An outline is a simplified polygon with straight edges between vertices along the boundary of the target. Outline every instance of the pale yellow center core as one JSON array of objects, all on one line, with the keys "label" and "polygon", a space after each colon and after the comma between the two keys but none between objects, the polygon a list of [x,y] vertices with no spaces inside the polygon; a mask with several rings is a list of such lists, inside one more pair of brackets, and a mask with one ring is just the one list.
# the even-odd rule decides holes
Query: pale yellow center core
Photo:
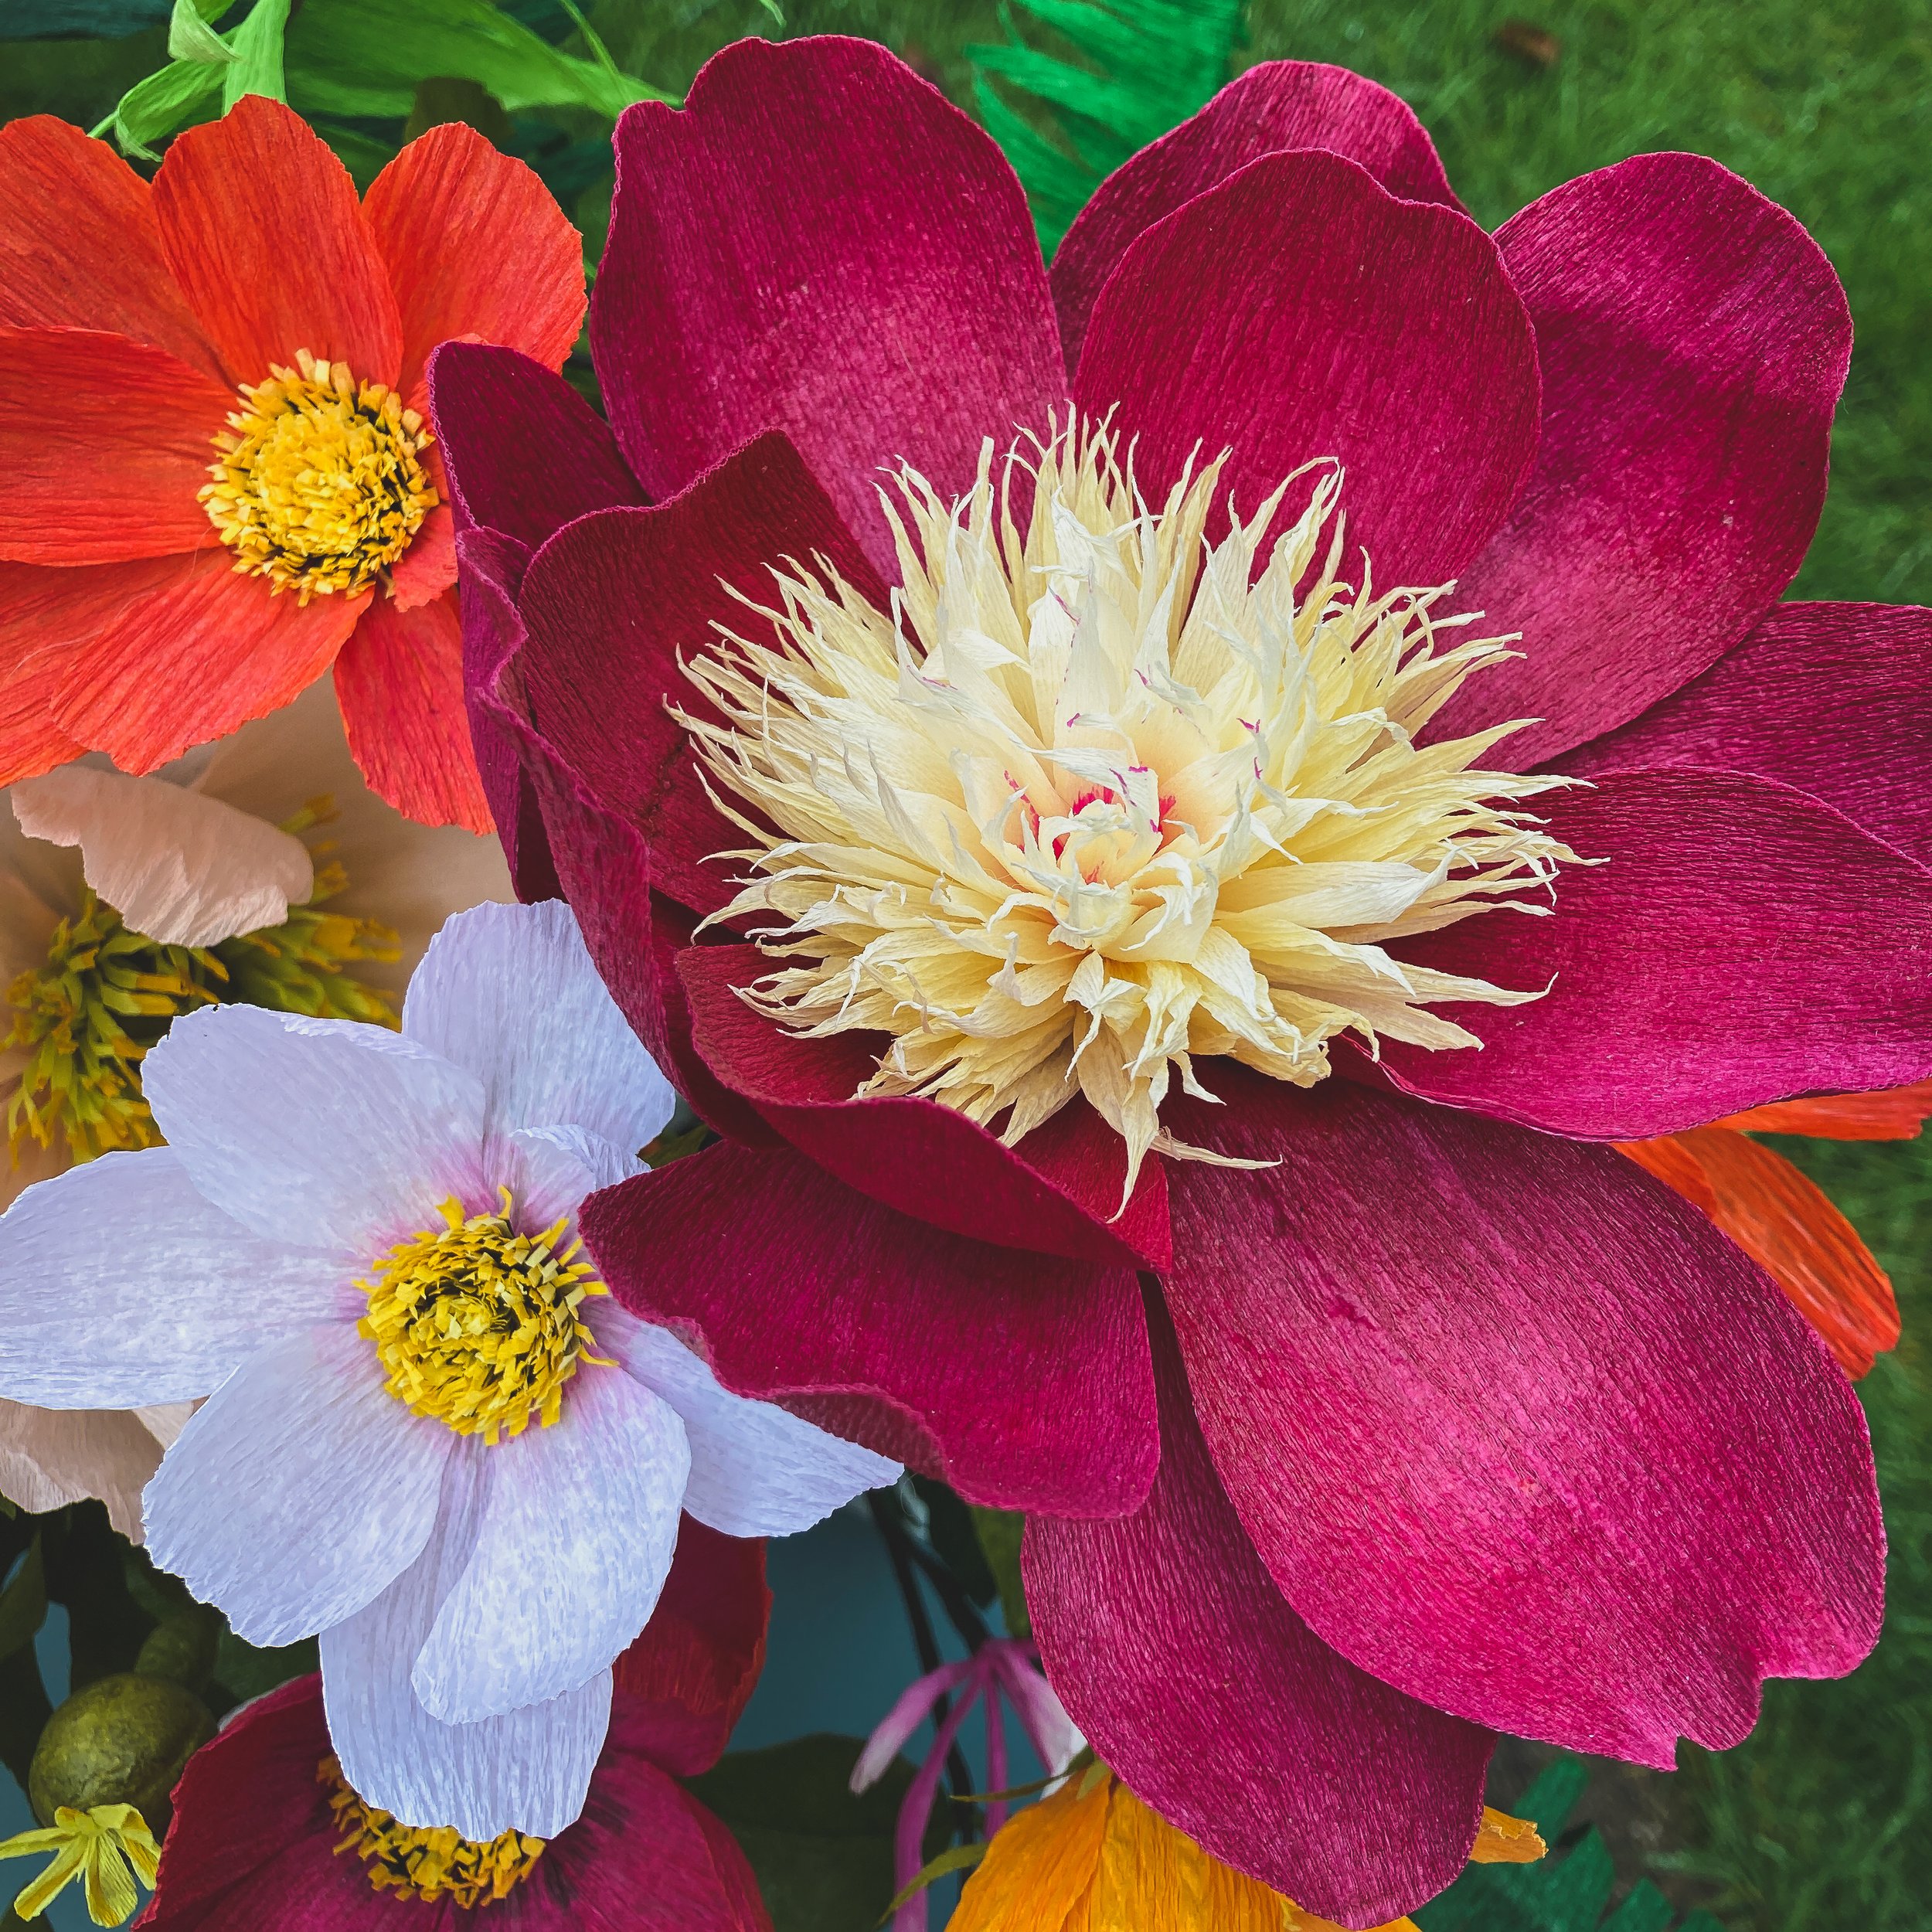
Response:
[{"label": "pale yellow center core", "polygon": [[268,578],[272,592],[294,588],[304,604],[315,594],[361,592],[401,557],[438,498],[420,459],[433,439],[422,418],[381,383],[357,383],[345,365],[319,361],[303,349],[296,371],[275,366],[269,379],[240,391],[240,406],[213,440],[219,456],[199,495],[223,542],[236,552],[236,570]]},{"label": "pale yellow center core", "polygon": [[560,1250],[567,1223],[561,1219],[538,1234],[517,1233],[511,1192],[505,1189],[500,1213],[466,1216],[454,1198],[443,1205],[444,1227],[413,1235],[383,1256],[373,1280],[356,1282],[369,1295],[369,1311],[358,1328],[374,1342],[387,1376],[386,1389],[417,1413],[437,1418],[461,1434],[481,1434],[489,1445],[521,1435],[534,1415],[543,1426],[558,1420],[564,1387],[583,1363],[610,1366],[592,1352],[594,1339],[578,1313],[585,1297],[608,1293],[573,1240]]},{"label": "pale yellow center core", "polygon": [[722,804],[754,840],[737,896],[720,918],[750,913],[779,969],[740,992],[757,1010],[808,1037],[859,1030],[889,1036],[866,1094],[924,1095],[1016,1141],[1081,1094],[1128,1141],[1130,1179],[1148,1148],[1202,1157],[1162,1133],[1158,1112],[1173,1082],[1197,1092],[1192,1060],[1219,1054],[1300,1086],[1322,1079],[1336,1034],[1449,1049],[1480,1044],[1432,1003],[1511,1004],[1539,996],[1399,962],[1386,944],[1496,908],[1546,911],[1557,862],[1574,857],[1519,804],[1566,781],[1482,769],[1484,755],[1516,725],[1421,747],[1417,735],[1469,675],[1508,655],[1505,640],[1467,637],[1468,618],[1439,614],[1447,588],[1372,592],[1367,563],[1347,582],[1338,474],[1322,471],[1301,515],[1256,565],[1288,484],[1209,543],[1220,462],[1181,482],[1157,511],[1142,502],[1108,432],[1091,426],[1060,430],[1029,461],[1030,510],[1019,525],[1015,457],[997,480],[989,441],[974,493],[951,505],[908,471],[886,508],[896,531],[903,586],[884,612],[819,566],[774,567],[775,644],[728,632],[685,668],[723,721],[682,714]]},{"label": "pale yellow center core", "polygon": [[506,1896],[531,1871],[545,1849],[546,1841],[509,1830],[484,1845],[463,1838],[453,1828],[426,1829],[403,1826],[386,1811],[367,1805],[346,1783],[337,1759],[330,1755],[318,1765],[318,1781],[332,1791],[329,1803],[342,1836],[336,1853],[350,1852],[365,1861],[370,1883],[378,1892],[392,1889],[427,1903],[447,1898],[463,1910]]}]

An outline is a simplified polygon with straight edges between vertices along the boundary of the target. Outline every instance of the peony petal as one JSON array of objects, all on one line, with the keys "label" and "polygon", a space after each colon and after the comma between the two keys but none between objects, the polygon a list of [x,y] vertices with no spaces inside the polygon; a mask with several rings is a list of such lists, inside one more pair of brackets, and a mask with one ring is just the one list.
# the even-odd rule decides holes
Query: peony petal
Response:
[{"label": "peony petal", "polygon": [[144,1088],[158,1126],[196,1187],[226,1213],[263,1236],[325,1250],[365,1267],[394,1242],[437,1223],[440,1204],[453,1196],[475,1204],[489,1199],[479,1162],[484,1126],[484,1088],[474,1075],[373,1024],[310,1019],[245,1005],[223,1005],[179,1018],[144,1061]]},{"label": "peony petal", "polygon": [[1790,603],[1775,607],[1752,633],[1699,676],[1630,723],[1564,757],[1563,769],[1588,777],[1614,770],[1682,767],[1739,770],[1786,784],[1828,803],[1865,831],[1924,864],[1932,865],[1932,726],[1923,696],[1932,679],[1932,611],[1870,604]]},{"label": "peony petal", "polygon": [[410,1670],[475,1548],[484,1498],[481,1454],[457,1454],[448,1461],[437,1524],[417,1561],[367,1608],[321,1634],[321,1655],[328,1730],[348,1781],[366,1801],[417,1827],[451,1826],[470,1839],[484,1842],[511,1828],[546,1838],[556,1836],[579,1816],[609,1723],[611,1678],[607,1670],[553,1700],[471,1724],[443,1725],[425,1712],[410,1688]]},{"label": "peony petal", "polygon": [[260,95],[246,95],[219,121],[188,129],[172,141],[152,186],[165,260],[233,386],[257,384],[305,349],[321,360],[345,362],[355,378],[396,387],[401,368],[403,330],[389,275],[346,169],[321,139],[285,105]]},{"label": "peony petal", "polygon": [[1168,1293],[1202,1428],[1228,1492],[1277,1585],[1323,1641],[1396,1689],[1495,1729],[1668,1769],[1680,1735],[1723,1749],[1750,1731],[1764,1677],[1842,1675],[1870,1650],[1881,1619],[1884,1545],[1866,1428],[1851,1388],[1787,1299],[1700,1215],[1614,1153],[1332,1081],[1307,1094],[1241,1073],[1221,1088],[1230,1105],[1180,1108],[1175,1130],[1223,1153],[1276,1162],[1257,1173],[1192,1165],[1175,1176],[1176,1260]]},{"label": "peony petal", "polygon": [[828,1433],[770,1403],[748,1400],[723,1389],[706,1363],[668,1332],[600,1301],[587,1312],[600,1350],[612,1353],[629,1375],[668,1404],[682,1420],[690,1444],[691,1467],[683,1506],[695,1519],[715,1530],[736,1537],[784,1536],[808,1529],[865,1491],[890,1485],[902,1474],[902,1465]]},{"label": "peony petal", "polygon": [[[1094,416],[1117,407],[1142,489],[1157,502],[1189,462],[1232,450],[1220,485],[1246,515],[1292,472],[1328,461],[1342,465],[1349,553],[1366,548],[1378,586],[1433,586],[1455,576],[1492,536],[1513,502],[1535,454],[1539,396],[1536,349],[1529,319],[1488,236],[1458,210],[1396,199],[1352,160],[1309,149],[1264,156],[1196,197],[1133,241],[1096,304],[1073,385],[1077,406]],[[1304,507],[1307,490],[1291,491],[1290,512]]]},{"label": "peony petal", "polygon": [[607,1669],[648,1622],[671,1565],[692,1454],[679,1418],[666,1403],[618,1369],[583,1366],[570,1380],[558,1419],[489,1447],[474,1440],[464,1445],[484,1471],[474,1549],[442,1602],[411,1672],[413,1692],[429,1715],[449,1725],[503,1715],[577,1689]]},{"label": "peony petal", "polygon": [[257,1238],[198,1192],[177,1150],[160,1148],[107,1154],[28,1189],[0,1219],[0,1394],[30,1403],[64,1408],[125,1407],[194,1399],[209,1393],[251,1353],[355,1306],[343,1266],[337,1257]]},{"label": "peony petal", "polygon": [[150,1553],[157,1564],[179,1575],[197,1598],[219,1606],[235,1632],[251,1645],[271,1648],[315,1634],[362,1609],[417,1558],[434,1525],[443,1471],[456,1438],[441,1423],[413,1413],[385,1387],[375,1348],[350,1320],[308,1328],[252,1355],[199,1408],[166,1455],[145,1498]]},{"label": "peony petal", "polygon": [[1865,1093],[1818,1096],[1767,1104],[1725,1117],[1714,1124],[1743,1131],[1783,1133],[1838,1140],[1901,1140],[1920,1138],[1923,1120],[1932,1117],[1932,1080]]},{"label": "peony petal", "polygon": [[824,1396],[881,1398],[897,1417],[900,1440],[867,1445],[942,1475],[971,1501],[995,1506],[1111,1514],[1138,1506],[1158,1455],[1145,1326],[1137,1289],[1126,1272],[1028,1256],[953,1236],[870,1204],[791,1151],[768,1152],[725,1144],[593,1197],[580,1217],[587,1245],[619,1301],[634,1314],[692,1341],[727,1390],[760,1400],[776,1400],[832,1427]]},{"label": "peony petal", "polygon": [[112,1527],[134,1543],[142,1541],[141,1491],[160,1462],[162,1446],[134,1414],[113,1410],[49,1410],[0,1399],[0,1495],[29,1514],[43,1514],[92,1496],[104,1502]]},{"label": "peony petal", "polygon": [[774,571],[788,560],[805,567],[820,558],[880,610],[888,595],[797,450],[783,436],[770,434],[738,451],[672,501],[652,508],[613,509],[583,517],[544,545],[523,578],[520,611],[529,632],[521,672],[533,720],[603,806],[633,822],[650,843],[652,884],[700,912],[715,912],[732,897],[731,866],[706,862],[743,845],[744,835],[713,805],[683,729],[668,713],[672,704],[715,721],[717,715],[680,666],[723,625],[752,643],[778,644],[778,633],[743,600],[770,601]]},{"label": "peony petal", "polygon": [[314,888],[314,868],[307,846],[273,824],[179,785],[76,764],[17,785],[11,792],[15,816],[27,835],[81,850],[87,884],[120,913],[129,927],[165,944],[207,947],[236,935],[284,923],[291,904],[307,902]]},{"label": "peony petal", "polygon": [[1384,87],[1348,70],[1315,63],[1279,60],[1259,63],[1224,87],[1202,110],[1134,155],[1100,183],[1055,251],[1049,272],[1067,365],[1077,367],[1089,318],[1106,282],[1132,243],[1150,226],[1264,154],[1313,148],[1338,153],[1357,163],[1398,199],[1460,209],[1429,135],[1406,103]]},{"label": "peony petal", "polygon": [[217,384],[223,376],[165,264],[148,185],[106,143],[51,115],[34,115],[9,121],[0,134],[0,325],[103,330],[154,345]]},{"label": "peony petal", "polygon": [[454,512],[451,505],[444,501],[430,510],[407,549],[389,574],[390,594],[397,614],[410,613],[441,597],[455,587],[458,574]]},{"label": "peony petal", "polygon": [[363,202],[365,215],[387,267],[400,311],[403,336],[402,393],[413,393],[430,352],[445,338],[467,335],[522,351],[551,369],[561,368],[580,331],[585,307],[582,240],[536,173],[466,126],[453,121],[434,128],[407,145],[376,178]]},{"label": "peony petal", "polygon": [[495,1176],[511,1189],[525,1227],[546,1227],[560,1218],[573,1220],[577,1206],[592,1192],[648,1171],[644,1162],[600,1136],[571,1126],[512,1131],[495,1151]]},{"label": "peony petal", "polygon": [[1876,1355],[1896,1347],[1900,1334],[1900,1314],[1890,1281],[1852,1225],[1818,1188],[1783,1156],[1736,1132],[1712,1127],[1657,1141],[1620,1143],[1621,1151],[1704,1212],[1770,1276],[1825,1341],[1846,1373],[1856,1379],[1871,1371]]},{"label": "peony petal", "polygon": [[1550,917],[1491,913],[1399,949],[1413,962],[1525,989],[1551,986],[1543,998],[1505,1011],[1448,1008],[1485,1043],[1481,1049],[1437,1052],[1385,1043],[1382,1066],[1405,1091],[1580,1138],[1638,1138],[1676,1131],[1759,1103],[1808,1090],[1902,1085],[1932,1072],[1932,878],[1804,794],[1740,774],[1683,770],[1606,774],[1597,788],[1539,801],[1553,831],[1581,854],[1610,862],[1563,871]]},{"label": "peony petal", "polygon": [[1708,666],[1758,621],[1797,571],[1824,501],[1831,419],[1849,362],[1852,319],[1828,260],[1794,219],[1715,162],[1692,154],[1641,155],[1560,186],[1504,224],[1496,242],[1535,321],[1546,398],[1537,466],[1509,525],[1462,577],[1458,603],[1486,614],[1486,628],[1523,633],[1522,657],[1477,678],[1440,714],[1438,736],[1507,718],[1543,719],[1510,743],[1515,764],[1544,759],[1633,717]]},{"label": "peony petal", "polygon": [[217,545],[215,530],[198,496],[232,399],[207,378],[159,349],[116,335],[72,328],[0,328],[0,468],[8,482],[0,497],[0,557],[48,565],[97,564],[173,555]]},{"label": "peony petal", "polygon": [[816,1041],[796,1038],[752,1011],[732,990],[763,976],[770,964],[753,946],[693,946],[677,954],[677,970],[691,1008],[695,1047],[716,1076],[830,1174],[888,1206],[954,1233],[1032,1251],[1126,1267],[1163,1266],[1170,1250],[1163,1164],[1147,1162],[1123,1213],[1125,1144],[1082,1101],[1068,1106],[1013,1148],[951,1108],[918,1097],[852,1097],[876,1066],[876,1052],[856,1034]]},{"label": "peony petal", "polygon": [[56,723],[88,747],[105,752],[124,770],[144,774],[285,704],[326,672],[368,604],[368,595],[320,597],[304,607],[294,596],[274,596],[262,580],[236,573],[226,549],[217,545],[192,557],[168,560],[173,568],[145,595],[130,596],[117,617],[88,639],[61,682],[53,709]]},{"label": "peony petal", "polygon": [[378,597],[370,604],[342,650],[336,672],[336,689],[352,752],[372,789],[410,818],[427,825],[457,825],[479,835],[493,829],[491,813],[470,742],[462,676],[461,620],[453,598],[443,597],[406,611],[394,600]]},{"label": "peony petal", "polygon": [[644,502],[644,494],[628,469],[609,427],[571,385],[543,364],[514,349],[461,342],[445,342],[430,359],[429,384],[434,420],[454,505],[464,524],[492,529],[534,549],[566,523],[597,509]]},{"label": "peony petal", "polygon": [[403,1018],[405,1036],[475,1075],[485,1087],[489,1129],[574,1125],[631,1153],[647,1145],[672,1119],[676,1097],[599,979],[570,906],[555,900],[536,906],[484,906],[453,918],[431,945],[410,986]]},{"label": "peony petal", "polygon": [[611,420],[633,470],[651,497],[670,496],[762,430],[785,431],[880,570],[892,573],[895,553],[877,499],[880,465],[908,461],[944,496],[970,488],[983,438],[1005,447],[1021,430],[1044,430],[1066,386],[1046,280],[1019,184],[989,137],[882,47],[853,39],[824,37],[778,45],[742,40],[714,57],[696,77],[682,111],[648,103],[626,110],[616,129],[618,179],[607,247],[591,306],[592,345]]},{"label": "peony petal", "polygon": [[1153,1492],[1138,1514],[1106,1522],[1029,1518],[1022,1558],[1026,1594],[1046,1672],[1074,1721],[1130,1787],[1213,1854],[1315,1910],[1364,1924],[1383,1921],[1435,1894],[1461,1871],[1477,1828],[1492,1739],[1482,1730],[1415,1701],[1357,1669],[1316,1638],[1272,1583],[1221,1488],[1190,1410],[1186,1382],[1164,1318],[1156,1325],[1162,1455]]}]

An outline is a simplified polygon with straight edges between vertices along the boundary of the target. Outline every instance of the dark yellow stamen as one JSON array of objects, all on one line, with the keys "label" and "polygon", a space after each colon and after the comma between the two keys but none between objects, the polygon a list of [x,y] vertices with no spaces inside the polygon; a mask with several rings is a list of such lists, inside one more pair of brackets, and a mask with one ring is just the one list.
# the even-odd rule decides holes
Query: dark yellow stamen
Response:
[{"label": "dark yellow stamen", "polygon": [[401,557],[438,498],[420,458],[434,439],[421,417],[383,384],[356,381],[343,363],[319,361],[305,349],[298,352],[298,371],[274,366],[270,379],[240,389],[240,405],[213,440],[219,457],[199,495],[223,540],[237,553],[236,570],[267,577],[275,594],[293,587],[304,605],[314,595],[362,591]]},{"label": "dark yellow stamen", "polygon": [[461,1838],[453,1828],[425,1829],[402,1826],[386,1811],[366,1804],[348,1784],[333,1755],[320,1760],[317,1781],[332,1790],[329,1802],[343,1836],[336,1853],[352,1852],[366,1863],[370,1884],[379,1892],[393,1889],[428,1903],[447,1897],[462,1910],[503,1898],[529,1875],[545,1849],[546,1841],[511,1830],[483,1845]]},{"label": "dark yellow stamen", "polygon": [[468,1216],[454,1197],[443,1204],[444,1228],[420,1232],[383,1256],[374,1281],[357,1282],[369,1295],[369,1313],[358,1325],[374,1342],[389,1378],[385,1386],[416,1413],[440,1420],[460,1434],[481,1434],[490,1446],[523,1433],[533,1413],[546,1427],[560,1415],[563,1389],[581,1363],[611,1366],[590,1352],[595,1340],[577,1314],[584,1297],[608,1293],[573,1239],[559,1252],[568,1217],[533,1235],[515,1231],[511,1191],[504,1188],[500,1213]]}]

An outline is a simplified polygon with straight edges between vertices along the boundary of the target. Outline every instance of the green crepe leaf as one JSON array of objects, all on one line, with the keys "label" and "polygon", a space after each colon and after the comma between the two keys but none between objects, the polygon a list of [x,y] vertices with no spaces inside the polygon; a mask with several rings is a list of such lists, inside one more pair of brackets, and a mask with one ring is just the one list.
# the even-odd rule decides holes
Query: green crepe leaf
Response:
[{"label": "green crepe leaf", "polygon": [[92,131],[97,137],[111,131],[124,151],[151,161],[160,158],[151,145],[192,124],[213,118],[219,112],[222,95],[222,69],[205,62],[175,60],[137,83],[123,95],[112,114]]},{"label": "green crepe leaf", "polygon": [[43,1556],[40,1537],[36,1533],[13,1578],[0,1593],[0,1659],[6,1658],[25,1645],[30,1644],[44,1623],[48,1606]]},{"label": "green crepe leaf", "polygon": [[229,38],[235,62],[223,73],[223,107],[224,113],[246,95],[261,95],[284,103],[287,99],[284,70],[284,39],[290,11],[290,0],[256,0],[256,5]]},{"label": "green crepe leaf", "polygon": [[908,1883],[896,1894],[880,1917],[881,1925],[902,1906],[940,1878],[954,1872],[976,1866],[983,1861],[989,1848],[988,1842],[977,1841],[951,1847],[927,1862]]},{"label": "green crepe leaf", "polygon": [[971,1515],[979,1545],[995,1581],[1008,1634],[1020,1638],[1029,1638],[1032,1631],[1020,1572],[1020,1555],[1025,1519],[1021,1513],[971,1505]]},{"label": "green crepe leaf", "polygon": [[[1071,45],[1083,60],[1078,64],[1030,46],[1022,38],[1010,9],[1004,13],[1008,43],[965,49],[976,70],[975,101],[983,122],[1012,163],[1028,193],[1043,247],[1049,253],[1104,175],[1199,109],[1226,80],[1243,29],[1243,0],[1017,0],[1023,13]],[[1016,111],[990,83],[994,77],[1034,104],[1032,120]]]},{"label": "green crepe leaf", "polygon": [[[686,1781],[692,1793],[728,1825],[751,1864],[776,1932],[864,1932],[886,1913],[894,1893],[893,1840],[898,1811],[913,1772],[903,1760],[894,1762],[879,1782],[859,1795],[850,1792],[848,1781],[864,1742],[856,1738],[819,1733],[763,1750],[729,1753],[710,1771]],[[935,1856],[945,1845],[945,1825],[937,1820],[922,1849]]]},{"label": "green crepe leaf", "polygon": [[172,60],[224,65],[238,60],[237,53],[209,23],[213,16],[198,0],[175,0],[168,36],[168,51]]}]

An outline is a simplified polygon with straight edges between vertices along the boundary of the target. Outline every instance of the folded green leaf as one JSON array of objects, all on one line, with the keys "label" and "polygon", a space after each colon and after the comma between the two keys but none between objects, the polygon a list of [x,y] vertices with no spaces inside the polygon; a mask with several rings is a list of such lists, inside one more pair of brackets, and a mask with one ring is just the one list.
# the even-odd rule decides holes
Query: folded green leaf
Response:
[{"label": "folded green leaf", "polygon": [[284,78],[284,39],[290,11],[290,0],[257,0],[248,16],[230,36],[230,43],[236,57],[234,64],[224,71],[223,104],[224,112],[246,94],[261,95],[284,103],[287,97]]},{"label": "folded green leaf", "polygon": [[209,0],[175,0],[168,31],[168,49],[171,60],[223,65],[236,61],[239,56],[209,22],[217,15],[209,11]]},{"label": "folded green leaf", "polygon": [[988,1848],[985,1842],[978,1841],[950,1848],[929,1861],[893,1899],[878,1922],[883,1925],[898,1909],[939,1879],[956,1871],[977,1865],[983,1860]]}]

